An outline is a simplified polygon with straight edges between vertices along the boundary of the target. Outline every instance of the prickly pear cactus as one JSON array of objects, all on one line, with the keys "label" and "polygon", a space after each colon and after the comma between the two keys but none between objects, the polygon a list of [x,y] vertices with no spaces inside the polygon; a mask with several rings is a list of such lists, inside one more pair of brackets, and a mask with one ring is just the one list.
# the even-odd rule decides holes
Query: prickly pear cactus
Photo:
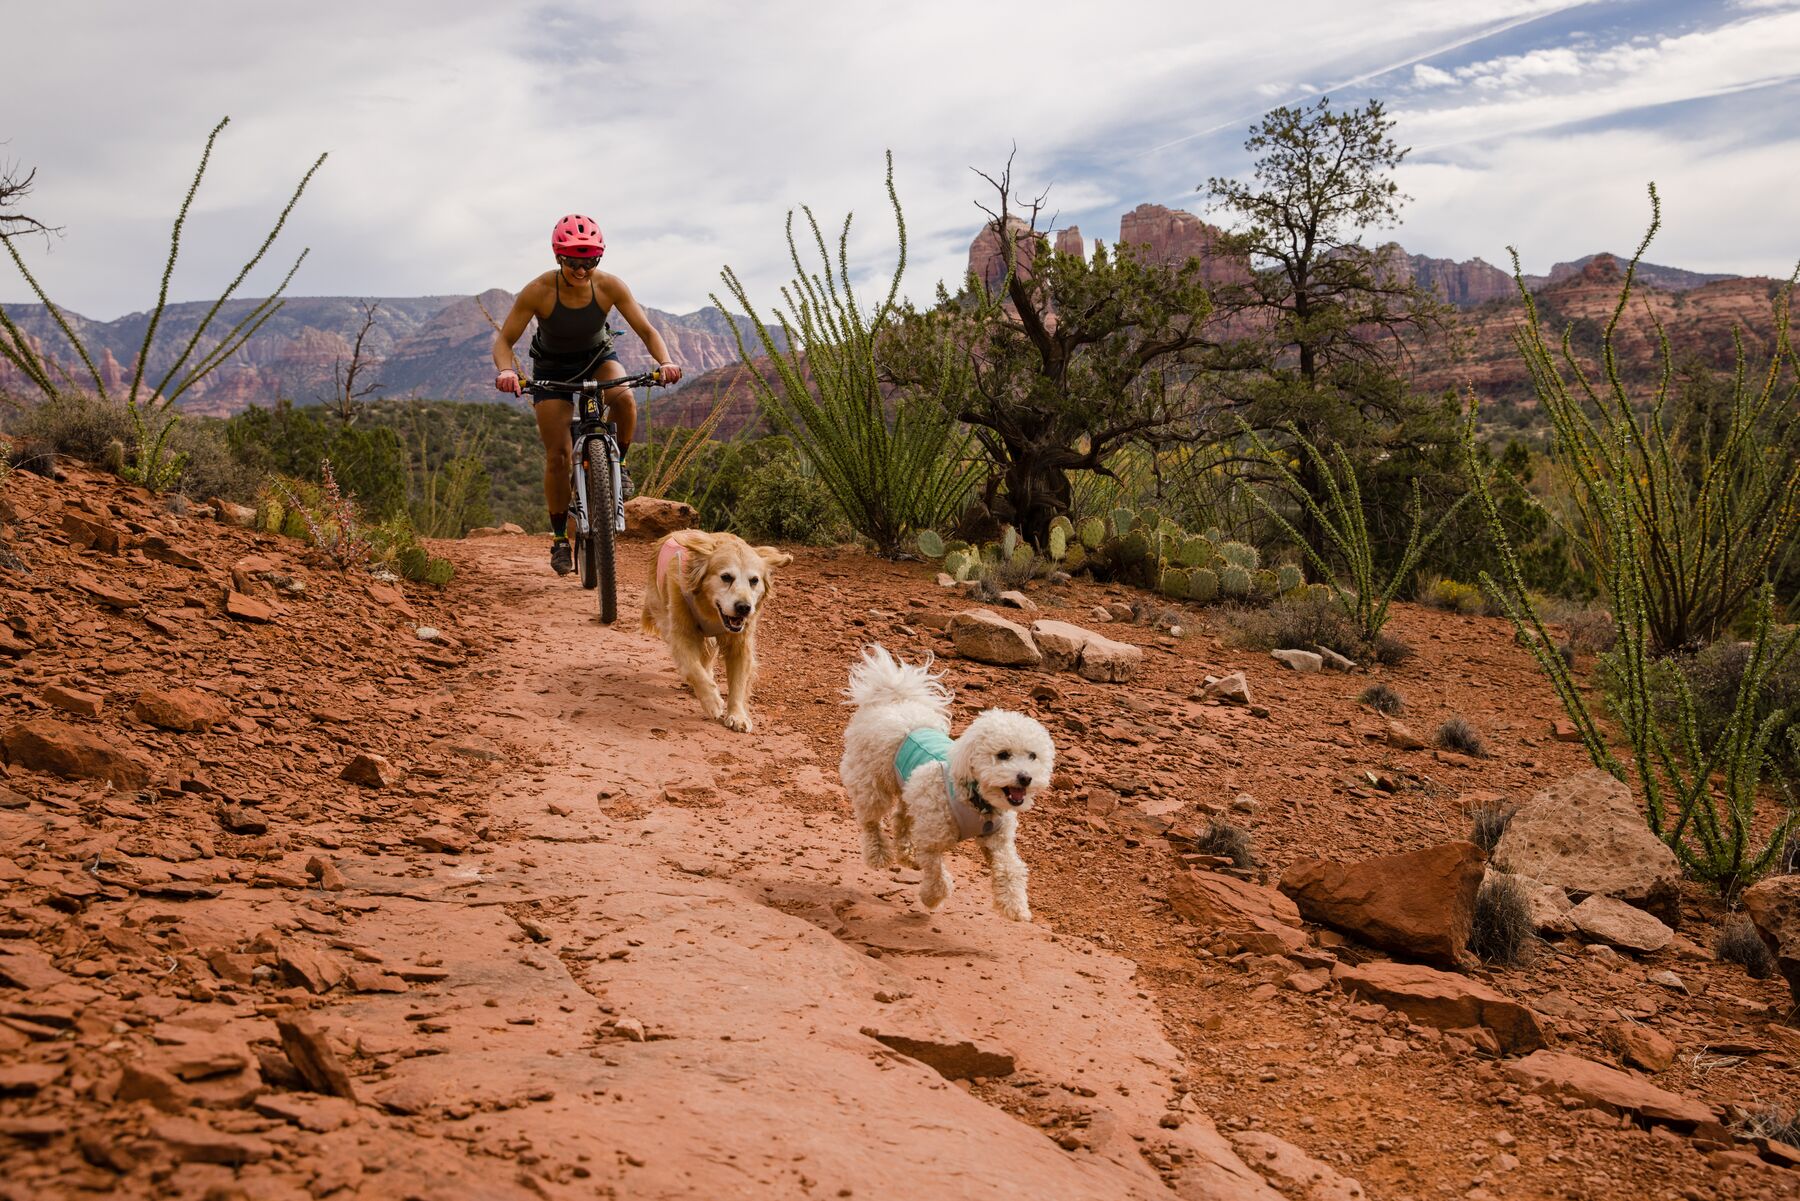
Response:
[{"label": "prickly pear cactus", "polygon": [[952,550],[946,554],[943,563],[943,570],[953,578],[960,581],[973,578],[978,569],[978,561],[969,550]]},{"label": "prickly pear cactus", "polygon": [[946,547],[941,537],[933,531],[927,529],[919,532],[916,539],[919,552],[928,559],[940,559],[946,554]]},{"label": "prickly pear cactus", "polygon": [[1064,528],[1053,525],[1048,533],[1046,550],[1049,557],[1054,561],[1060,562],[1065,559],[1068,548],[1068,535]]},{"label": "prickly pear cactus", "polygon": [[1300,567],[1293,564],[1283,564],[1277,570],[1277,590],[1280,594],[1284,595],[1302,586],[1304,582],[1304,576]]},{"label": "prickly pear cactus", "polygon": [[1089,564],[1090,554],[1086,547],[1080,542],[1074,542],[1068,546],[1066,554],[1062,561],[1062,568],[1071,573],[1079,572]]},{"label": "prickly pear cactus", "polygon": [[1160,590],[1163,595],[1175,599],[1186,599],[1189,594],[1191,583],[1188,573],[1180,568],[1171,568],[1163,572],[1160,582]]},{"label": "prickly pear cactus", "polygon": [[1217,552],[1220,558],[1229,566],[1242,568],[1247,572],[1255,572],[1260,566],[1260,555],[1254,546],[1238,541],[1228,541],[1218,545]]},{"label": "prickly pear cactus", "polygon": [[1096,517],[1085,518],[1079,528],[1079,538],[1081,545],[1089,551],[1098,550],[1106,540],[1106,525],[1103,519]]},{"label": "prickly pear cactus", "polygon": [[1262,569],[1253,573],[1253,589],[1257,595],[1271,598],[1278,592],[1278,577],[1275,571],[1268,569]]},{"label": "prickly pear cactus", "polygon": [[1028,544],[1015,540],[1015,544],[1007,560],[1012,568],[1018,571],[1024,571],[1031,567],[1035,558],[1032,548]]},{"label": "prickly pear cactus", "polygon": [[1151,550],[1151,540],[1140,530],[1133,530],[1118,538],[1114,556],[1122,566],[1140,564],[1149,557]]},{"label": "prickly pear cactus", "polygon": [[1201,567],[1188,572],[1189,589],[1188,593],[1189,599],[1202,603],[1209,603],[1218,597],[1220,590],[1220,580],[1218,574],[1208,567]]},{"label": "prickly pear cactus", "polygon": [[1011,560],[1019,544],[1019,536],[1017,531],[1012,525],[1007,525],[1003,529],[999,544],[1001,558]]},{"label": "prickly pear cactus", "polygon": [[1240,566],[1227,565],[1218,574],[1220,588],[1223,595],[1235,599],[1246,597],[1251,593],[1253,586],[1253,579],[1250,571]]},{"label": "prickly pear cactus", "polygon": [[1191,536],[1184,539],[1179,545],[1173,557],[1177,563],[1186,568],[1204,567],[1210,563],[1214,554],[1213,545],[1203,538]]},{"label": "prickly pear cactus", "polygon": [[1224,540],[1224,535],[1222,530],[1216,526],[1212,526],[1202,531],[1202,537],[1216,545],[1220,543]]},{"label": "prickly pear cactus", "polygon": [[1134,513],[1128,508],[1120,507],[1114,509],[1110,516],[1110,520],[1114,536],[1123,538],[1132,532],[1136,523]]}]

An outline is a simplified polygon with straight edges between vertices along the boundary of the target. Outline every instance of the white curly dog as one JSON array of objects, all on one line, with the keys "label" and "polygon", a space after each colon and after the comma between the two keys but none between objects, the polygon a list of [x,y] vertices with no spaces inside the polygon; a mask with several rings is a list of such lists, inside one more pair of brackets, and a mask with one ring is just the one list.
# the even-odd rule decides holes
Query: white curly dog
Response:
[{"label": "white curly dog", "polygon": [[[954,888],[944,857],[961,841],[976,840],[991,871],[996,909],[1009,919],[1029,922],[1028,869],[1014,847],[1018,817],[1050,783],[1056,750],[1042,724],[1020,713],[995,709],[984,711],[953,741],[949,736],[950,692],[928,665],[910,665],[895,659],[881,646],[868,646],[850,672],[847,693],[856,710],[847,726],[840,775],[861,829],[863,856],[870,866],[883,869],[901,861],[922,871],[920,900],[929,911],[941,906]],[[882,823],[893,814],[896,839],[891,840]]]}]

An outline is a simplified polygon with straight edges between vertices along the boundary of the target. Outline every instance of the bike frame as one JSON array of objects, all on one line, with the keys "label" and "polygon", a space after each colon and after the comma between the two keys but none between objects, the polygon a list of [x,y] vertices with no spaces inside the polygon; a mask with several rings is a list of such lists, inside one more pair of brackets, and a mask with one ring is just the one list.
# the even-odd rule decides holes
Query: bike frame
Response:
[{"label": "bike frame", "polygon": [[625,522],[615,423],[604,419],[601,396],[586,392],[577,398],[577,415],[571,422],[573,452],[571,458],[571,505],[570,514],[579,533],[585,535],[590,531],[588,516],[587,474],[582,465],[586,462],[590,443],[601,441],[609,446],[612,494],[616,500],[614,519],[614,530],[624,532]]}]

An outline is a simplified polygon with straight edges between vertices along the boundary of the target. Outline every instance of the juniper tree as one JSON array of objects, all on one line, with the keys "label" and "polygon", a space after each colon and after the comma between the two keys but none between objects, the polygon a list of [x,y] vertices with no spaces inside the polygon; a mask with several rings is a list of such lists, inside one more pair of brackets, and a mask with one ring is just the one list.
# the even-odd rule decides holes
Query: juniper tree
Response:
[{"label": "juniper tree", "polygon": [[986,497],[990,511],[1040,546],[1054,517],[1070,509],[1072,471],[1106,472],[1107,457],[1129,441],[1154,446],[1197,440],[1200,392],[1183,363],[1190,352],[1206,344],[1205,324],[1212,307],[1197,260],[1169,268],[1144,261],[1128,248],[1097,246],[1090,259],[1054,252],[1038,228],[1044,197],[1024,205],[1025,218],[1014,216],[1010,164],[997,179],[982,173],[998,194],[998,209],[987,209],[989,230],[999,238],[1006,272],[995,288],[972,275],[954,297],[941,286],[935,306],[903,308],[880,348],[884,374],[906,394],[937,396],[973,431],[992,466]]}]

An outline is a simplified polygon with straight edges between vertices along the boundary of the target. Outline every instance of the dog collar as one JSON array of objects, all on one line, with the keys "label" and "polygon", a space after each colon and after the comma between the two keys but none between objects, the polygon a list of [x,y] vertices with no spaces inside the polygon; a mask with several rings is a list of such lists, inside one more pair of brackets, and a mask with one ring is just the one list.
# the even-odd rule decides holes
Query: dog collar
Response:
[{"label": "dog collar", "polygon": [[946,760],[944,767],[945,785],[951,811],[957,826],[959,841],[988,836],[994,832],[998,819],[993,809],[981,799],[974,781],[967,781],[967,800],[964,796],[964,790],[953,778]]},{"label": "dog collar", "polygon": [[[686,605],[695,623],[706,636],[721,638],[732,634],[715,611],[709,615],[702,610],[686,587],[677,587],[678,591]],[[678,574],[685,572],[685,548],[672,538],[664,540],[659,550],[656,567],[657,585],[661,588],[671,565]]]}]

